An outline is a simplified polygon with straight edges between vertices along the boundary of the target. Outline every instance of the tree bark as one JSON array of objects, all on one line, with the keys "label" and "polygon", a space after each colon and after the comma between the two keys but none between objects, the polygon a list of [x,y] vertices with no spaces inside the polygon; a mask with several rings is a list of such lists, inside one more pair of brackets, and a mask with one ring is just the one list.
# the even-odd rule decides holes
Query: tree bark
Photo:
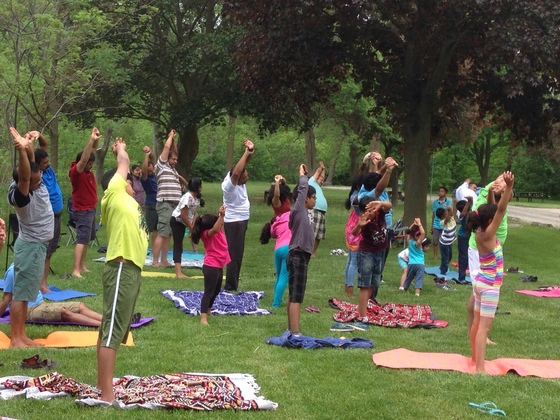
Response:
[{"label": "tree bark", "polygon": [[184,127],[178,127],[177,131],[179,135],[177,171],[186,179],[190,179],[192,168],[192,164],[198,153],[199,145],[198,129],[197,124],[192,123]]},{"label": "tree bark", "polygon": [[109,145],[112,139],[112,135],[113,131],[111,127],[109,127],[103,138],[103,146],[97,150],[93,151],[95,154],[96,176],[96,180],[97,184],[100,184],[104,174],[104,161],[106,157],[108,151]]},{"label": "tree bark", "polygon": [[335,170],[336,166],[344,140],[347,137],[344,137],[336,142],[332,160],[330,164],[327,179],[326,177],[325,184],[328,185],[332,185],[332,180]]},{"label": "tree bark", "polygon": [[315,169],[316,163],[316,152],[315,137],[314,132],[311,127],[305,134],[306,156],[306,163],[310,177],[312,175]]},{"label": "tree bark", "polygon": [[230,116],[228,118],[227,147],[226,152],[226,166],[225,170],[228,171],[232,168],[234,164],[233,159],[234,159],[235,139],[235,129],[236,117]]},{"label": "tree bark", "polygon": [[409,137],[405,142],[404,152],[405,168],[405,191],[404,212],[403,221],[405,226],[410,225],[415,218],[421,218],[423,225],[428,233],[429,227],[426,223],[427,199],[429,172],[429,154],[430,138],[431,116],[428,114],[420,115],[416,119],[417,123],[408,129]]}]

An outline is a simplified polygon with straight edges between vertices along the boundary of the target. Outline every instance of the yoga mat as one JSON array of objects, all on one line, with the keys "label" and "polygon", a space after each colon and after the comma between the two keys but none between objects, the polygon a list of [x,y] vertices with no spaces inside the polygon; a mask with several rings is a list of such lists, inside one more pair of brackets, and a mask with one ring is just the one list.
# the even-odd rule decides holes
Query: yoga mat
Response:
[{"label": "yoga mat", "polygon": [[556,289],[546,290],[516,290],[517,293],[538,297],[556,298],[560,298],[560,288]]},{"label": "yoga mat", "polygon": [[2,291],[5,287],[5,283],[4,279],[0,279],[0,288]]},{"label": "yoga mat", "polygon": [[[73,322],[55,321],[43,321],[35,320],[33,321],[26,321],[26,323],[33,324],[58,325],[71,325],[98,328],[93,325]],[[137,328],[141,326],[145,325],[153,321],[156,317],[150,317],[146,318],[141,318],[139,322],[131,324],[131,328]],[[0,318],[0,324],[10,323],[11,319],[9,311],[6,311]]]},{"label": "yoga mat", "polygon": [[78,298],[86,297],[91,296],[96,296],[96,294],[94,293],[85,292],[68,289],[63,290],[55,286],[48,286],[51,292],[43,294],[44,298],[52,301],[57,302]]},{"label": "yoga mat", "polygon": [[[39,338],[32,340],[38,343],[42,344],[46,347],[64,348],[75,347],[94,347],[97,345],[98,335],[98,331],[57,331],[50,334],[45,338]],[[10,338],[4,333],[0,331],[0,349],[8,349],[10,344]],[[133,338],[130,332],[125,346],[134,346]]]},{"label": "yoga mat", "polygon": [[253,410],[276,409],[278,404],[258,395],[260,388],[252,375],[239,373],[220,374],[198,373],[188,373],[156,374],[151,376],[139,377],[131,375],[113,379],[115,399],[112,404],[99,400],[99,389],[56,372],[51,372],[35,378],[24,376],[11,376],[0,378],[0,399],[5,400],[20,396],[34,399],[49,400],[54,397],[73,396],[77,404],[84,406],[97,406],[127,409],[140,407],[150,409],[165,408],[176,409],[207,410],[229,409],[234,410]]},{"label": "yoga mat", "polygon": [[[458,280],[458,276],[459,276],[458,272],[448,269],[447,273],[445,275],[441,275],[440,272],[439,266],[434,266],[432,267],[425,267],[425,273],[427,274],[434,275],[440,277],[444,277],[447,279],[451,279]],[[470,283],[471,281],[470,277],[466,276],[465,280]]]},{"label": "yoga mat", "polygon": [[[203,262],[204,254],[185,251],[182,254],[181,266],[189,268],[202,268]],[[153,262],[153,256],[150,254],[148,254],[144,263],[145,266],[152,266]],[[92,260],[98,262],[105,262],[106,258],[103,256]],[[172,251],[168,251],[168,259],[171,263],[173,260]]]},{"label": "yoga mat", "polygon": [[[399,369],[412,369],[445,370],[462,372],[467,373],[475,373],[475,367],[470,358],[462,355],[449,353],[428,353],[411,351],[403,348],[372,354],[373,362],[378,366]],[[546,360],[503,358],[497,359],[485,362],[485,368],[487,373],[491,375],[505,375],[511,372],[523,376],[533,376],[542,378],[555,379],[560,378],[560,360]]]}]

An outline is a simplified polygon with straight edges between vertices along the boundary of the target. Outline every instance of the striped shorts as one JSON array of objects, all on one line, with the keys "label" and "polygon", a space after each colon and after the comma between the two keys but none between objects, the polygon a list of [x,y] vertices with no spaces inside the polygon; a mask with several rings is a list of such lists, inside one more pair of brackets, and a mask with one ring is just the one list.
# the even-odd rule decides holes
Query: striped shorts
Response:
[{"label": "striped shorts", "polygon": [[474,308],[475,312],[479,312],[481,317],[494,318],[498,305],[500,293],[500,286],[491,286],[480,281],[474,280],[473,285],[473,293],[475,300]]},{"label": "striped shorts", "polygon": [[314,226],[315,240],[322,240],[326,238],[326,225],[325,216],[326,212],[317,209],[313,209]]}]

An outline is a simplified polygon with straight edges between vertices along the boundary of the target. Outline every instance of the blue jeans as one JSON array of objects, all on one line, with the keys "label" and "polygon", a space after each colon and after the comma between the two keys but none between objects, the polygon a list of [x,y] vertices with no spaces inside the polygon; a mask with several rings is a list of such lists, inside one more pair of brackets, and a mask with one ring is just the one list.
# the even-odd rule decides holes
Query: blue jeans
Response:
[{"label": "blue jeans", "polygon": [[415,279],[415,288],[422,289],[424,277],[424,272],[425,268],[424,264],[408,264],[407,275],[404,286],[405,290],[409,288],[411,284],[413,279]]},{"label": "blue jeans", "polygon": [[359,275],[358,284],[358,288],[372,288],[376,291],[380,285],[384,256],[384,250],[379,252],[371,253],[365,252],[358,250],[357,260],[358,264],[358,271]]},{"label": "blue jeans", "polygon": [[449,269],[449,264],[452,258],[452,245],[444,245],[440,243],[439,245],[440,249],[441,259],[440,270],[440,274],[445,275]]},{"label": "blue jeans", "polygon": [[278,308],[282,302],[282,298],[288,284],[289,275],[286,263],[286,259],[288,254],[289,246],[285,245],[276,249],[274,252],[275,267],[276,273],[276,280],[274,286],[274,295],[272,305],[273,308]]},{"label": "blue jeans", "polygon": [[459,272],[458,279],[462,281],[466,280],[466,271],[468,268],[468,249],[469,237],[465,236],[458,236],[458,263],[459,267],[458,268]]},{"label": "blue jeans", "polygon": [[345,271],[345,286],[354,286],[354,280],[357,274],[358,270],[357,255],[358,251],[348,251],[348,258]]}]

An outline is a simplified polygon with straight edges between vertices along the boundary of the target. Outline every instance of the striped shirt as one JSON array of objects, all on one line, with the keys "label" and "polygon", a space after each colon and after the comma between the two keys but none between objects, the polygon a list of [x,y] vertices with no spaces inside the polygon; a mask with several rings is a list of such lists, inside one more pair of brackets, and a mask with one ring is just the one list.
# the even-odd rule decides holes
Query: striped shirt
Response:
[{"label": "striped shirt", "polygon": [[480,269],[476,277],[476,281],[479,281],[487,285],[498,287],[502,285],[503,275],[503,254],[501,245],[499,240],[496,238],[495,248],[488,254],[479,256],[480,264]]},{"label": "striped shirt", "polygon": [[440,237],[440,241],[439,241],[441,245],[448,245],[446,246],[452,245],[456,238],[456,223],[453,217],[448,222],[442,221],[441,225],[443,229]]},{"label": "striped shirt", "polygon": [[157,179],[157,196],[156,200],[159,202],[165,201],[178,203],[180,201],[182,194],[179,178],[177,171],[169,166],[168,161],[164,161],[159,157],[155,167],[155,172]]}]

